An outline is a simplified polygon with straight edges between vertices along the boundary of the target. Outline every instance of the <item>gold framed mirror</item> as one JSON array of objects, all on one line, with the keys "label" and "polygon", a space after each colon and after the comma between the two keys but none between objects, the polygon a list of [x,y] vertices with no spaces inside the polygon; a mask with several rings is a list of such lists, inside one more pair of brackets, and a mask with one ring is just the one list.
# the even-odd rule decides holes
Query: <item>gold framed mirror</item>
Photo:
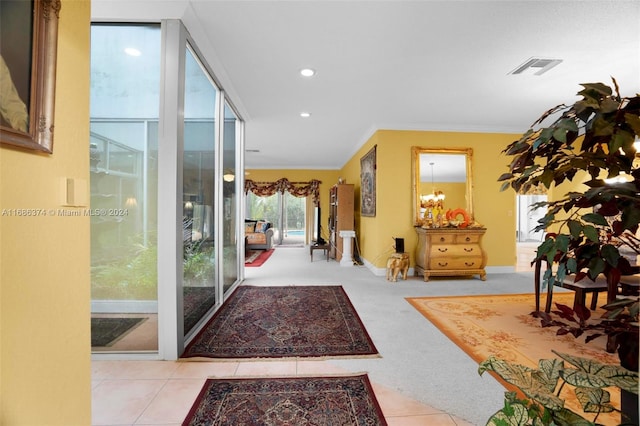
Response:
[{"label": "gold framed mirror", "polygon": [[[473,222],[473,208],[472,191],[473,185],[472,158],[473,152],[472,148],[430,148],[414,146],[412,152],[413,195],[414,217],[414,226],[423,226],[427,220],[426,214],[430,214],[424,206],[430,200],[437,199],[442,211],[463,209]],[[428,218],[429,222],[437,218]]]}]

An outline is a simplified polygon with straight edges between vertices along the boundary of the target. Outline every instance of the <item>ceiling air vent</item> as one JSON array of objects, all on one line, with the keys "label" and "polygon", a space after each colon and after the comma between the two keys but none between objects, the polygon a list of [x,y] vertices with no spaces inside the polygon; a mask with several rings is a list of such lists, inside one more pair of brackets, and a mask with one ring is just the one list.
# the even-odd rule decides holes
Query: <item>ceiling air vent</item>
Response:
[{"label": "ceiling air vent", "polygon": [[528,70],[533,70],[535,75],[541,75],[562,62],[562,59],[553,59],[537,58],[533,57],[526,60],[526,61],[508,74],[515,74],[513,75],[521,74]]}]

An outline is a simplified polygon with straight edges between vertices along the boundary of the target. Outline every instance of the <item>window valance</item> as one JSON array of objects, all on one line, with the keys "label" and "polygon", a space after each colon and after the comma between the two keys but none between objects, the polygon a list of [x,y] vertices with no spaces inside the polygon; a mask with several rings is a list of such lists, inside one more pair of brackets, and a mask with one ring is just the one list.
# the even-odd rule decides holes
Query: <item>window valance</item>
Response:
[{"label": "window valance", "polygon": [[251,192],[258,196],[269,196],[273,195],[277,192],[288,192],[297,197],[301,197],[312,196],[313,203],[317,206],[319,203],[319,186],[322,182],[314,179],[308,182],[290,182],[287,178],[282,178],[274,182],[256,182],[249,179],[245,180],[245,193]]}]

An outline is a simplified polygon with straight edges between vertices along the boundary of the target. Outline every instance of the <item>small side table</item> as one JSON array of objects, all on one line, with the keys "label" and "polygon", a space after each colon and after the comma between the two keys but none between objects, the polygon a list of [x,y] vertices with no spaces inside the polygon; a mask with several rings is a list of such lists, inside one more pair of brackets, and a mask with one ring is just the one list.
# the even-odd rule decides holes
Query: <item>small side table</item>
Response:
[{"label": "small side table", "polygon": [[313,262],[313,251],[316,250],[323,250],[325,254],[327,262],[329,261],[328,251],[330,247],[329,244],[310,244],[310,252],[311,262]]}]

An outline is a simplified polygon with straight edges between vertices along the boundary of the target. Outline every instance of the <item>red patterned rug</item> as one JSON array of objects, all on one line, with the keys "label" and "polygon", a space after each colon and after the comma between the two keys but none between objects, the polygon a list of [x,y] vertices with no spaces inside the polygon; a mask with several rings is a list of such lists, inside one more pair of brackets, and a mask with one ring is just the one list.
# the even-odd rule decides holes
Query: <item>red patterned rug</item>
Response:
[{"label": "red patterned rug", "polygon": [[387,425],[366,374],[355,376],[328,377],[252,378],[208,379],[182,425],[190,425],[306,425],[310,426],[341,425]]},{"label": "red patterned rug", "polygon": [[209,322],[189,344],[181,357],[233,358],[332,357],[376,356],[378,352],[346,294],[341,286],[296,286],[274,287],[239,286]]},{"label": "red patterned rug", "polygon": [[245,267],[257,267],[261,266],[270,258],[274,251],[274,249],[268,250],[254,251],[245,261]]}]

